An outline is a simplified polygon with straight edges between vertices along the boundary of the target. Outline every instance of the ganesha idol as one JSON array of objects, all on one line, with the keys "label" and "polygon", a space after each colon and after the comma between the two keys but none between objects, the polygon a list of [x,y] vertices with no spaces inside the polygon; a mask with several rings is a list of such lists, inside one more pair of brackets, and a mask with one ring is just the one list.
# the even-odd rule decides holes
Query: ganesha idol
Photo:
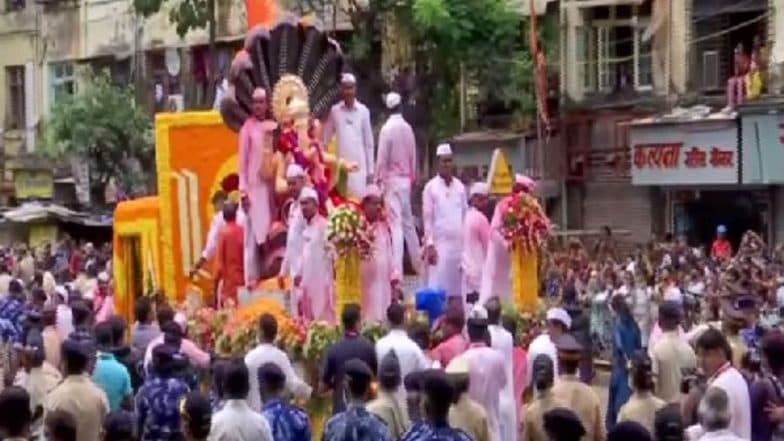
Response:
[{"label": "ganesha idol", "polygon": [[[357,165],[330,154],[321,143],[321,121],[327,117],[330,109],[339,100],[340,80],[343,67],[343,56],[339,46],[318,25],[302,21],[294,15],[287,14],[271,28],[258,26],[249,31],[243,50],[239,51],[233,60],[229,74],[229,91],[221,103],[221,113],[227,126],[238,132],[250,118],[260,118],[253,98],[261,94],[267,99],[269,124],[264,125],[269,131],[251,148],[259,161],[252,161],[267,196],[256,201],[248,200],[249,206],[257,208],[248,212],[250,225],[269,222],[268,237],[257,240],[261,247],[255,250],[258,255],[251,259],[246,256],[246,272],[250,271],[256,281],[271,278],[278,274],[286,242],[287,212],[294,195],[289,194],[286,173],[289,164],[296,163],[306,171],[309,183],[318,193],[323,213],[343,200],[336,188],[339,175],[357,170]],[[270,211],[259,214],[259,205]]]}]

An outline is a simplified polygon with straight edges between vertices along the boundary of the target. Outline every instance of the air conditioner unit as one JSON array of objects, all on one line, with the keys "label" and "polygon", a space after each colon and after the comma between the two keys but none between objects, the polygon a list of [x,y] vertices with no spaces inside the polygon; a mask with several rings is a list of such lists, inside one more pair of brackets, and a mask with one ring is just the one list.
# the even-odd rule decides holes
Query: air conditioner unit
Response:
[{"label": "air conditioner unit", "polygon": [[702,52],[702,89],[709,89],[713,90],[721,88],[720,81],[719,53],[716,49]]},{"label": "air conditioner unit", "polygon": [[173,112],[182,112],[184,109],[184,100],[182,94],[175,94],[169,96],[167,102],[166,111]]}]

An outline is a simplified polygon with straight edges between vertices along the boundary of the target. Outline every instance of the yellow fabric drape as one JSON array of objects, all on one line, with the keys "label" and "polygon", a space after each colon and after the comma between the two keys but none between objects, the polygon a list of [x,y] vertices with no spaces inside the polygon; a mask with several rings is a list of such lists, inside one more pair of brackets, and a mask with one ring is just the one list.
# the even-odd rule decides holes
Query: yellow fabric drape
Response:
[{"label": "yellow fabric drape", "polygon": [[358,250],[352,250],[346,254],[341,255],[337,258],[335,271],[336,275],[336,295],[337,299],[336,310],[336,316],[340,316],[345,305],[351,303],[361,304],[361,259]]},{"label": "yellow fabric drape", "polygon": [[511,254],[511,262],[513,298],[518,309],[522,312],[527,312],[532,313],[536,312],[538,305],[538,257],[536,252],[527,252],[518,242],[512,247]]}]

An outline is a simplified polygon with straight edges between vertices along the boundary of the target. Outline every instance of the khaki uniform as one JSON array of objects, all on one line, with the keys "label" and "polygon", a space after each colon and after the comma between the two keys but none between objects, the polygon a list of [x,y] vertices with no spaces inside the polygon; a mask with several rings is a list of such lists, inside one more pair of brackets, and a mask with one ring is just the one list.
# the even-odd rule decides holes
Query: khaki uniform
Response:
[{"label": "khaki uniform", "polygon": [[473,441],[491,441],[488,418],[485,409],[475,401],[471,399],[464,393],[457,402],[450,407],[448,419],[451,427],[464,431]]},{"label": "khaki uniform", "polygon": [[384,421],[389,429],[393,439],[400,439],[405,433],[410,425],[408,417],[402,409],[402,408],[393,395],[384,391],[380,391],[377,398],[367,404],[366,409],[371,413],[375,414]]},{"label": "khaki uniform", "polygon": [[645,427],[649,433],[654,434],[654,425],[655,413],[666,405],[665,401],[655,396],[650,392],[643,392],[641,393],[635,392],[626,403],[621,407],[618,418],[618,422],[627,421],[633,421],[638,423]]},{"label": "khaki uniform", "polygon": [[104,419],[109,412],[109,404],[105,393],[87,375],[72,375],[67,377],[54,389],[49,393],[44,402],[44,408],[45,414],[57,410],[63,410],[72,414],[77,425],[76,441],[98,441],[101,437]]},{"label": "khaki uniform", "polygon": [[580,382],[576,376],[564,374],[560,376],[553,387],[552,392],[555,399],[573,411],[578,416],[584,427],[586,434],[583,439],[586,441],[604,441],[606,437],[606,430],[602,418],[602,414],[600,401],[593,389],[589,386]]},{"label": "khaki uniform", "polygon": [[551,389],[543,393],[528,405],[525,414],[524,434],[523,441],[549,441],[549,439],[543,425],[545,413],[557,407],[565,407],[565,404],[559,402],[554,398]]},{"label": "khaki uniform", "polygon": [[683,369],[696,369],[696,354],[690,345],[680,337],[678,331],[668,331],[663,334],[651,352],[652,369],[656,387],[656,395],[667,403],[673,403],[680,402],[681,397],[680,388],[683,377]]}]

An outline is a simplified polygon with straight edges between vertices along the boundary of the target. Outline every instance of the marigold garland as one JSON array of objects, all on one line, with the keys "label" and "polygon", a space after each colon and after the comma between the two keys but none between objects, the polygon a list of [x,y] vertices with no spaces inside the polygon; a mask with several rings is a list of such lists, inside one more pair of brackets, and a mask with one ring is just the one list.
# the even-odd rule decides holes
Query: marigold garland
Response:
[{"label": "marigold garland", "polygon": [[515,193],[501,200],[502,225],[500,231],[504,238],[510,243],[519,245],[523,251],[529,253],[538,251],[544,244],[551,231],[551,223],[538,201],[531,195],[524,193]]}]

